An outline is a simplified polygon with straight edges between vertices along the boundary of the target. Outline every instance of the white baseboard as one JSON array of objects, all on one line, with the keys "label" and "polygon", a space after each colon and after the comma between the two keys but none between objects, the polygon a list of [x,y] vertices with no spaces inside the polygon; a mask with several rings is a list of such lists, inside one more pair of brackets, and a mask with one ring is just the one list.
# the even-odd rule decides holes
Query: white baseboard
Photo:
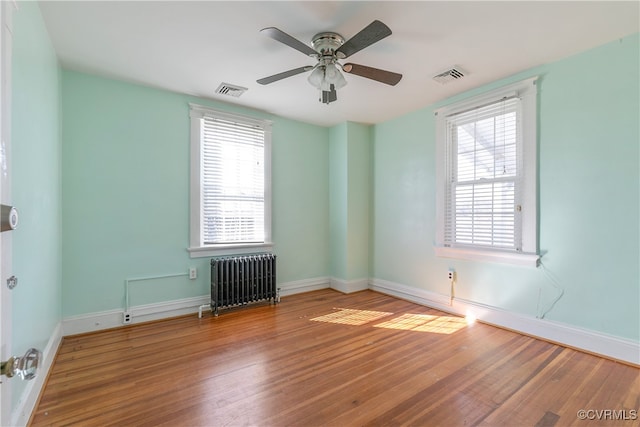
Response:
[{"label": "white baseboard", "polygon": [[[369,282],[369,287],[371,290],[405,299],[418,304],[440,309],[443,311],[452,312],[452,307],[448,305],[450,300],[448,296],[439,294],[424,290],[380,279],[371,278]],[[465,315],[463,313],[456,313],[455,314]]]},{"label": "white baseboard", "polygon": [[173,301],[142,305],[132,307],[129,311],[132,317],[131,324],[145,322],[196,313],[198,312],[198,308],[202,305],[210,304],[210,295],[204,295],[202,296],[192,297]]},{"label": "white baseboard", "polygon": [[[130,307],[131,322],[128,324],[133,324],[190,314],[198,313],[199,307],[210,303],[210,295],[199,296],[166,302],[149,304]],[[62,322],[62,336],[67,336],[120,327],[125,325],[123,321],[124,309],[117,309],[100,312],[86,314],[64,318]],[[321,289],[330,288],[330,280],[327,276],[288,282],[279,284],[280,296],[292,295],[298,293]]]},{"label": "white baseboard", "polygon": [[[187,314],[198,313],[198,308],[202,305],[210,303],[210,296],[206,295],[165,302],[130,307],[131,322],[128,324],[133,324],[155,320],[179,316]],[[63,335],[67,336],[113,328],[120,327],[125,325],[123,321],[124,309],[112,310],[64,318],[62,322]]]},{"label": "white baseboard", "polygon": [[332,277],[320,277],[283,283],[279,285],[281,296],[291,295],[304,292],[330,288],[346,294],[368,289],[369,287],[369,279],[365,278],[352,280],[349,281]]},{"label": "white baseboard", "polygon": [[330,287],[333,289],[346,294],[360,291],[365,290],[369,288],[369,279],[367,278],[358,279],[350,280],[349,281],[332,277],[330,280]]},{"label": "white baseboard", "polygon": [[62,339],[62,324],[58,323],[42,353],[42,359],[37,376],[33,379],[26,382],[26,386],[18,401],[11,418],[11,425],[16,426],[26,426],[37,403],[39,397],[54,361],[56,355]]},{"label": "white baseboard", "polygon": [[96,331],[122,326],[123,326],[123,316],[124,310],[120,309],[121,310],[112,310],[67,317],[62,320],[62,324],[63,336],[67,336]]},{"label": "white baseboard", "polygon": [[561,345],[604,356],[613,359],[640,366],[640,343],[631,340],[556,322],[524,315],[512,312],[466,300],[456,298],[451,305],[448,296],[379,279],[370,279],[369,285],[370,289],[454,314],[465,316],[469,313],[473,314],[477,320],[490,324],[560,344]]},{"label": "white baseboard", "polygon": [[330,287],[330,277],[316,277],[318,278],[313,278],[287,282],[279,284],[278,286],[280,289],[280,297],[284,296],[293,295],[299,293],[307,292],[316,290],[325,289]]}]

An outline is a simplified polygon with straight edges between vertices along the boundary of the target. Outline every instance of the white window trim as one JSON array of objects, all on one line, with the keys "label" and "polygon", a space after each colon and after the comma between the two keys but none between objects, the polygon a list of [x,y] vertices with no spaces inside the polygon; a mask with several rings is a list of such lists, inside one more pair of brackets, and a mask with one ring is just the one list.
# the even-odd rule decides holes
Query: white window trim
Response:
[{"label": "white window trim", "polygon": [[[534,267],[538,265],[539,256],[537,235],[538,229],[537,174],[537,76],[440,108],[436,112],[436,229],[435,256],[477,261],[499,262]],[[522,150],[523,159],[522,202],[522,252],[515,252],[490,249],[445,246],[444,226],[446,218],[445,203],[447,146],[446,141],[446,116],[492,103],[513,95],[521,99],[523,145]]]},{"label": "white window trim", "polygon": [[[272,250],[273,245],[271,227],[271,201],[272,197],[271,180],[271,121],[253,118],[248,116],[223,112],[201,105],[190,103],[190,144],[191,148],[190,163],[190,245],[187,249],[191,258],[205,257],[236,254],[245,254]],[[241,120],[246,123],[253,123],[265,127],[264,153],[265,181],[264,219],[265,223],[265,241],[258,243],[248,243],[203,245],[201,226],[201,175],[200,171],[201,157],[200,120],[205,116],[210,116],[226,118],[233,120]]]}]

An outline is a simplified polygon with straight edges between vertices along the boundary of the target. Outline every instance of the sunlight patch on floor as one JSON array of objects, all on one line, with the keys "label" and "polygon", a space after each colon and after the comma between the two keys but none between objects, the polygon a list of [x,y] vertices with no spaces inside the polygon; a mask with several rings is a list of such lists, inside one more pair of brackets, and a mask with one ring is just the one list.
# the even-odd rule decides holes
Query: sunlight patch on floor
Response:
[{"label": "sunlight patch on floor", "polygon": [[339,311],[325,315],[310,319],[312,321],[331,323],[353,325],[362,325],[379,319],[394,314],[389,312],[371,311],[352,309],[338,309]]},{"label": "sunlight patch on floor", "polygon": [[[450,334],[468,326],[467,319],[453,316],[443,316],[423,314],[414,314],[406,313],[392,319],[373,325],[373,327],[391,329],[434,333],[443,334]],[[390,312],[372,311],[352,309],[342,309],[338,308],[337,311],[324,315],[310,319],[311,321],[340,324],[360,326],[395,314]]]},{"label": "sunlight patch on floor", "polygon": [[467,322],[462,318],[451,316],[441,316],[421,314],[411,314],[407,313],[393,319],[374,325],[374,327],[392,329],[416,331],[443,334],[451,334],[467,326]]}]

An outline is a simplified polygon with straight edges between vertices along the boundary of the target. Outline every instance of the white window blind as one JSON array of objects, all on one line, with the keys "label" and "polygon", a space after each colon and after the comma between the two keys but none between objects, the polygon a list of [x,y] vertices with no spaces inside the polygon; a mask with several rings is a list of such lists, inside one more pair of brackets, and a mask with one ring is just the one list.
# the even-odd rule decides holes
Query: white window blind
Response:
[{"label": "white window blind", "polygon": [[265,130],[259,125],[206,116],[201,120],[202,155],[201,178],[202,240],[205,245],[236,243],[256,243],[265,241],[265,142]]},{"label": "white window blind", "polygon": [[445,246],[466,246],[492,248],[511,251],[521,251],[521,206],[519,189],[521,174],[521,160],[520,99],[513,97],[451,115],[446,117],[447,168],[444,241]]}]

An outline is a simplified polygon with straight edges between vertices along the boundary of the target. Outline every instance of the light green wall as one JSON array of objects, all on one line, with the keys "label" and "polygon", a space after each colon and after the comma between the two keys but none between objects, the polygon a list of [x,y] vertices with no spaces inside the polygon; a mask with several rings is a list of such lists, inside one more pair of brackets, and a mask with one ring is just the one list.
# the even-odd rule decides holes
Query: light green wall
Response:
[{"label": "light green wall", "polygon": [[330,128],[330,198],[331,256],[331,276],[346,281],[368,278],[369,274],[369,204],[370,182],[369,166],[370,162],[370,126],[349,122]]},{"label": "light green wall", "polygon": [[348,254],[348,269],[346,279],[350,280],[365,279],[369,277],[369,220],[370,176],[369,172],[370,156],[370,126],[349,122],[347,126],[347,132],[348,142],[347,146],[348,158],[348,225],[347,230]]},{"label": "light green wall", "polygon": [[329,148],[330,156],[329,168],[330,172],[330,202],[329,206],[330,218],[330,271],[333,278],[347,279],[347,243],[348,221],[348,178],[347,123],[330,128]]},{"label": "light green wall", "polygon": [[[451,266],[457,270],[456,297],[528,315],[541,315],[558,295],[557,285],[564,289],[564,295],[547,314],[545,318],[617,336],[638,340],[640,324],[639,217],[639,116],[639,39],[638,34],[563,60],[537,68],[458,96],[453,99],[376,126],[374,130],[374,174],[372,260],[372,276],[446,295],[448,291],[447,270]],[[435,257],[433,247],[435,232],[435,146],[434,109],[440,106],[532,75],[539,75],[539,165],[540,245],[544,269],[524,268],[488,263],[469,262]]]},{"label": "light green wall", "polygon": [[[543,261],[566,289],[566,301],[560,301],[553,318],[616,335],[639,339],[640,331],[639,307],[640,303],[640,178],[639,167],[640,145],[640,36],[636,35],[554,64],[545,76],[541,87],[540,142],[541,250],[548,252]],[[611,70],[617,70],[611,79]]]},{"label": "light green wall", "polygon": [[190,259],[186,249],[188,245],[189,181],[189,102],[196,102],[218,108],[273,120],[272,153],[273,231],[274,251],[279,257],[278,282],[327,276],[328,256],[328,129],[283,119],[223,104],[69,71],[63,71],[63,240],[63,276],[64,280],[63,313],[67,316],[124,308],[124,281],[128,278],[181,273],[196,265],[200,273],[195,282],[182,277],[159,281],[138,282],[132,287],[131,304],[137,305],[208,294],[208,258]]},{"label": "light green wall", "polygon": [[329,129],[274,117],[275,122],[273,128],[272,171],[273,191],[273,230],[275,245],[274,251],[278,256],[278,281],[283,282],[328,276],[330,235],[329,228],[329,148],[327,143]]},{"label": "light green wall", "polygon": [[[43,350],[61,319],[61,182],[60,95],[59,70],[57,60],[36,2],[20,2],[13,19],[12,96],[12,134],[11,145],[12,201],[19,211],[19,224],[17,229],[11,232],[13,239],[13,272],[19,279],[19,284],[12,292],[12,350],[14,354],[21,354],[31,346]],[[13,388],[13,399],[14,407],[24,390],[26,383],[17,379],[5,383]]]},{"label": "light green wall", "polygon": [[446,273],[446,262],[435,258],[432,246],[435,236],[435,128],[430,111],[422,110],[401,117],[395,120],[375,126],[373,130],[373,200],[371,248],[372,255],[371,268],[373,277],[411,286],[425,287],[429,284],[429,290],[445,294],[449,282],[440,284],[436,272],[443,268]]}]

